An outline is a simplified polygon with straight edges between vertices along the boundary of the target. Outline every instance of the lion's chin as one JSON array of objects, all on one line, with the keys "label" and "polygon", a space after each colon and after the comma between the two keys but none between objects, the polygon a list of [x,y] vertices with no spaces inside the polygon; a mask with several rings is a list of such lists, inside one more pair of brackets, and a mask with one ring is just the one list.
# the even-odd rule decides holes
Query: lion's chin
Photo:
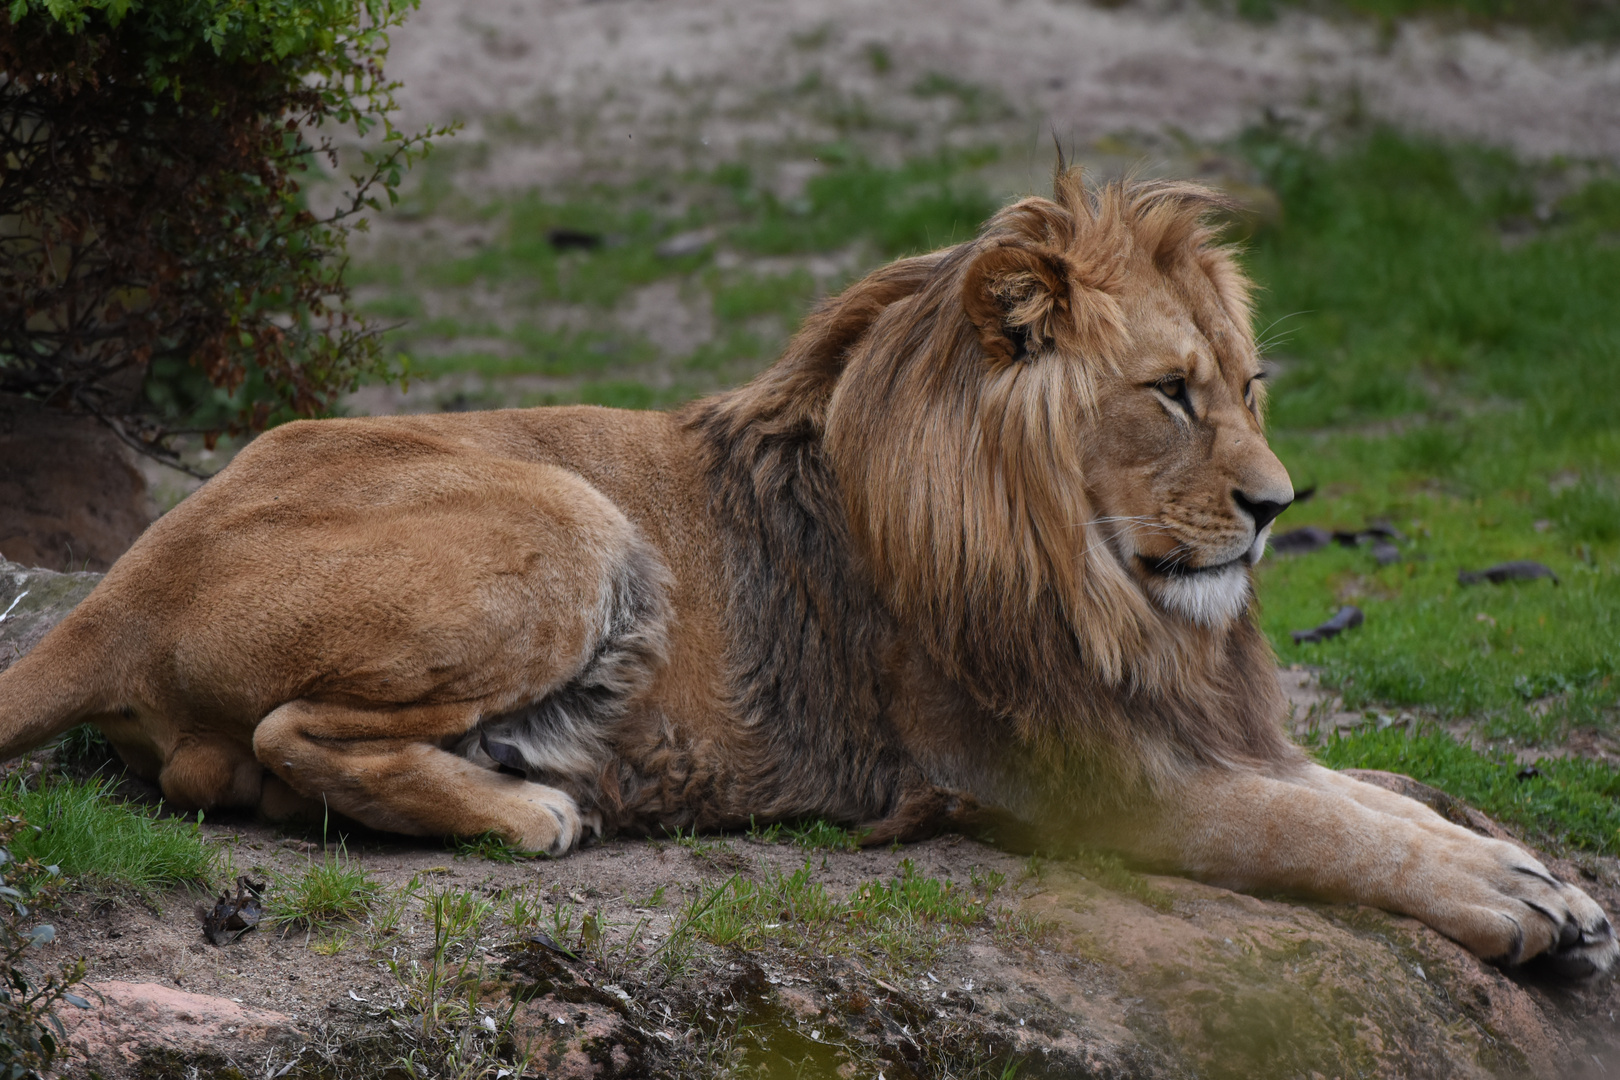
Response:
[{"label": "lion's chin", "polygon": [[1184,616],[1194,622],[1212,628],[1221,626],[1242,615],[1248,606],[1251,586],[1246,558],[1239,558],[1219,568],[1197,573],[1156,576],[1154,592],[1159,603],[1165,609]]}]

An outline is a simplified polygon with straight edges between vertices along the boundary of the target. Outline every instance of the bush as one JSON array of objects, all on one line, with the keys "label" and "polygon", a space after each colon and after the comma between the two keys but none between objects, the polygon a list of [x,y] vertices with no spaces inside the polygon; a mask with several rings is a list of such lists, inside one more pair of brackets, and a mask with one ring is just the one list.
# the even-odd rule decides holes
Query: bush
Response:
[{"label": "bush", "polygon": [[55,939],[54,929],[46,923],[25,931],[21,922],[30,914],[17,883],[32,883],[35,900],[48,900],[57,876],[55,867],[42,867],[35,861],[16,862],[11,854],[13,836],[27,828],[22,818],[10,817],[0,820],[0,1080],[34,1080],[47,1074],[61,1049],[63,1026],[52,1010],[62,1002],[89,1009],[89,1002],[69,989],[83,980],[83,960],[72,962],[55,971],[43,972],[27,959],[28,952]]},{"label": "bush", "polygon": [[[418,0],[153,0],[14,0],[0,10],[0,390],[101,417],[138,448],[164,455],[171,435],[189,428],[212,438],[325,411],[363,374],[382,370],[375,332],[354,316],[342,278],[344,245],[366,209],[393,198],[403,170],[440,130],[405,136],[389,123],[394,88],[381,74],[388,34]],[[370,139],[360,167],[329,212],[310,209],[299,177],[320,161],[339,167],[333,134],[345,126]]]}]

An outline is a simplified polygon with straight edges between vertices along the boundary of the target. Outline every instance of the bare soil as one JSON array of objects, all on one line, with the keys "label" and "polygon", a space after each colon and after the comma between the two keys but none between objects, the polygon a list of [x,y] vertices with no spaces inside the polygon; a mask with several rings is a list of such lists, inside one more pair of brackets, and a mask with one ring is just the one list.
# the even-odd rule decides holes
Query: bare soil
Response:
[{"label": "bare soil", "polygon": [[[1078,0],[889,0],[794,0],[742,5],[719,0],[429,0],[394,39],[388,71],[404,83],[399,99],[407,126],[463,120],[461,143],[484,147],[464,182],[500,189],[547,186],[609,171],[629,175],[735,159],[756,146],[832,139],[848,132],[846,119],[826,108],[830,100],[861,101],[889,132],[877,142],[897,154],[969,139],[1028,146],[1026,183],[1038,184],[1049,170],[1050,131],[1082,147],[1117,133],[1177,133],[1199,142],[1217,142],[1270,115],[1316,121],[1347,106],[1411,129],[1505,145],[1525,155],[1614,158],[1620,155],[1620,55],[1599,49],[1553,48],[1515,30],[1461,31],[1418,21],[1393,25],[1292,14],[1261,26],[1217,16],[1199,2],[1092,5]],[[967,118],[947,100],[910,91],[929,74],[988,89],[995,97]]]},{"label": "bare soil", "polygon": [[[599,918],[604,937],[591,949],[567,939],[577,958],[552,950],[550,939],[488,920],[478,946],[485,999],[496,1016],[518,999],[511,1035],[534,1055],[537,1074],[552,1076],[708,1076],[732,1066],[774,1075],[996,1076],[1014,1060],[1021,1076],[1594,1076],[1620,1063],[1619,992],[1612,983],[1572,992],[1501,974],[1412,920],[1364,909],[1250,897],[1176,878],[1148,877],[1127,893],[1088,878],[1084,864],[1048,863],[1033,877],[1027,861],[955,835],[894,851],[820,852],[733,835],[684,846],[671,841],[611,840],[556,861],[501,863],[386,837],[350,835],[344,854],[246,822],[204,826],[211,842],[231,847],[238,869],[269,879],[297,875],[322,858],[354,857],[390,889],[465,890],[503,905],[514,890],[530,889],[549,907]],[[206,943],[185,893],[145,901],[84,894],[51,916],[60,934],[52,952],[88,956],[93,982],[118,984],[121,1006],[166,987],[204,997],[179,1016],[190,1021],[206,1001],[230,1002],[258,1019],[189,1032],[178,1024],[149,1027],[117,1048],[80,1037],[105,1077],[270,1075],[291,1062],[301,1075],[370,1075],[336,1071],[377,1051],[367,1040],[401,1037],[388,1020],[406,996],[388,964],[428,959],[433,933],[421,906],[414,906],[391,937],[357,925],[328,930],[254,930],[223,948]],[[760,878],[809,865],[835,895],[897,874],[904,858],[923,874],[962,883],[992,870],[1007,876],[993,918],[942,941],[921,960],[898,961],[844,943],[811,953],[765,943],[745,950],[703,946],[675,976],[658,962],[658,950],[690,904],[736,874]],[[1613,861],[1581,865],[1553,862],[1613,909],[1620,897]]]}]

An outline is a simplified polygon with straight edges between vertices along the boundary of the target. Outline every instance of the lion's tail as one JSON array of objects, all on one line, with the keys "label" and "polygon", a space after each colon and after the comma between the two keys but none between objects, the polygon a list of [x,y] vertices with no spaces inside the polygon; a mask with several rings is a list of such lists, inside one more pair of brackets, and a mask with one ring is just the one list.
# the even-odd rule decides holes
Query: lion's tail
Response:
[{"label": "lion's tail", "polygon": [[118,687],[117,636],[105,618],[99,617],[93,595],[67,616],[32,649],[0,675],[0,762],[42,745],[91,716],[109,711],[117,706]]}]

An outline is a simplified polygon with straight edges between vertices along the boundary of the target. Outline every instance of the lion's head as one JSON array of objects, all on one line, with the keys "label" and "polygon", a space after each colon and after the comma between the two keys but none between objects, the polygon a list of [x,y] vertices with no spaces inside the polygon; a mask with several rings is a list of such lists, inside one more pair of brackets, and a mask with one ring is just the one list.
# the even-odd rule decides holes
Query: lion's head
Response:
[{"label": "lion's head", "polygon": [[1004,208],[971,242],[882,271],[890,295],[846,355],[825,410],[826,446],[846,499],[852,531],[893,607],[939,635],[935,650],[945,663],[963,650],[1051,649],[1020,631],[1049,614],[1106,684],[1163,682],[1185,676],[1191,651],[1215,664],[1233,625],[1249,623],[1250,567],[1262,553],[1271,521],[1294,497],[1288,475],[1262,435],[1263,374],[1250,323],[1247,281],[1206,221],[1225,201],[1206,187],[1170,182],[1118,183],[1091,189],[1073,169],[1059,174],[1054,199],[1028,198]]}]

